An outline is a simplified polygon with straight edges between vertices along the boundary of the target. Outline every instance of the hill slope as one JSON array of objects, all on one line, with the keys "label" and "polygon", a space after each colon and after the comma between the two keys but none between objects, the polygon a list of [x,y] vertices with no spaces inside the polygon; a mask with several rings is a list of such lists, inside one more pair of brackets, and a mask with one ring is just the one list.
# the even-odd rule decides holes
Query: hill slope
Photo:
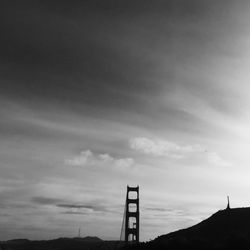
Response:
[{"label": "hill slope", "polygon": [[220,210],[207,219],[191,227],[184,229],[165,235],[163,235],[157,238],[156,241],[162,241],[170,239],[175,237],[194,238],[203,238],[212,241],[216,242],[220,241],[229,236],[237,235],[243,237],[250,237],[250,208],[237,208],[233,209]]},{"label": "hill slope", "polygon": [[132,247],[134,248],[139,249],[166,249],[170,250],[179,249],[201,249],[203,250],[208,249],[210,250],[215,249],[219,250],[230,249],[242,250],[243,249],[250,249],[250,208],[237,208],[233,209],[220,210],[207,219],[191,227],[174,232],[164,235],[160,236],[154,240],[148,243],[143,243],[137,246]]}]

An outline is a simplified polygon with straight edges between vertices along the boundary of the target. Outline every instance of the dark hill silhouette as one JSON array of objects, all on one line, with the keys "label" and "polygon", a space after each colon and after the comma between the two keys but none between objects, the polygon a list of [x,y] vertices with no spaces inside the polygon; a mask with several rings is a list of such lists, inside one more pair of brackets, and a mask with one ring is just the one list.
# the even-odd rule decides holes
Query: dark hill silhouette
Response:
[{"label": "dark hill silhouette", "polygon": [[95,236],[85,236],[87,237],[83,237],[67,238],[60,238],[52,240],[50,240],[54,242],[59,241],[57,242],[64,241],[74,241],[78,242],[76,241],[81,242],[93,242],[98,243],[103,242],[103,240]]},{"label": "dark hill silhouette", "polygon": [[97,237],[92,237],[88,236],[83,238],[79,237],[73,238],[60,238],[52,240],[30,241],[32,240],[22,239],[16,239],[3,242],[0,242],[0,249],[3,250],[98,250],[96,249],[105,250],[112,250],[116,249],[120,242],[116,241],[104,241]]},{"label": "dark hill silhouette", "polygon": [[231,235],[237,235],[250,238],[250,208],[237,208],[233,209],[229,209],[221,210],[217,212],[207,219],[191,227],[184,229],[158,237],[155,241],[165,241],[175,237],[190,238],[202,238],[207,239],[214,242],[219,242]]},{"label": "dark hill silhouette", "polygon": [[217,249],[215,250],[233,249],[238,250],[246,249],[250,249],[250,208],[237,208],[233,209],[229,209],[221,210],[217,212],[207,219],[191,227],[177,231],[164,235],[158,237],[154,240],[150,242],[146,243],[142,243],[136,246],[131,247],[134,249],[166,249],[170,250],[181,249],[193,249],[210,250]]},{"label": "dark hill silhouette", "polygon": [[29,242],[29,240],[27,239],[15,239],[11,240],[6,241],[10,244],[23,244]]}]

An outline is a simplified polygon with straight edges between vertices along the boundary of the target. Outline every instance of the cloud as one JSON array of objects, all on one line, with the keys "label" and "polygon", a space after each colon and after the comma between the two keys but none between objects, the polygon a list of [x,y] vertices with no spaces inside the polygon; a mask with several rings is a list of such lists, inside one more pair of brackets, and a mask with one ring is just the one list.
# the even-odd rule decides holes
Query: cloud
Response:
[{"label": "cloud", "polygon": [[98,212],[108,212],[108,209],[104,206],[101,204],[89,203],[85,204],[71,203],[61,199],[47,197],[43,197],[37,196],[39,197],[32,197],[31,201],[37,204],[42,205],[51,205],[51,206],[63,209],[62,213],[75,214],[86,214]]},{"label": "cloud", "polygon": [[111,156],[108,154],[95,154],[89,150],[81,151],[80,155],[74,157],[70,159],[66,159],[65,162],[66,165],[75,166],[83,166],[81,167],[90,166],[96,166],[109,165],[113,166],[117,168],[126,168],[131,167],[135,164],[133,159],[131,158],[115,158]]},{"label": "cloud", "polygon": [[66,212],[61,212],[61,214],[65,214],[76,215],[88,215],[88,213],[84,212],[70,211],[64,211]]},{"label": "cloud", "polygon": [[38,196],[40,197],[33,197],[31,200],[32,202],[43,205],[54,205],[58,203],[63,202],[63,200],[55,198],[42,197]]},{"label": "cloud", "polygon": [[142,137],[131,138],[129,142],[130,148],[139,152],[157,157],[159,156],[164,157],[168,157],[176,159],[181,159],[186,157],[195,156],[200,156],[205,157],[206,160],[215,165],[220,166],[230,166],[230,163],[226,161],[219,156],[217,152],[210,152],[202,146],[198,145],[188,145],[182,146],[176,143],[170,141],[164,140],[153,140],[148,138]]},{"label": "cloud", "polygon": [[145,210],[157,212],[164,212],[173,211],[170,209],[163,208],[157,207],[144,207]]},{"label": "cloud", "polygon": [[76,204],[59,204],[56,206],[64,208],[83,208],[90,209],[94,210],[96,208],[92,205],[88,205]]},{"label": "cloud", "polygon": [[181,158],[185,155],[191,153],[200,153],[205,151],[206,150],[202,147],[198,145],[193,145],[181,146],[173,142],[164,140],[153,140],[143,137],[138,137],[136,138],[130,139],[130,147],[135,150],[143,153],[148,154],[155,156],[166,156],[176,158]]},{"label": "cloud", "polygon": [[84,213],[101,212],[107,212],[107,210],[104,206],[96,204],[72,204],[66,203],[68,204],[57,204],[56,206],[59,208],[69,209],[65,212],[78,213]]},{"label": "cloud", "polygon": [[207,155],[210,162],[216,165],[224,167],[230,166],[231,164],[223,159],[215,152],[208,152]]},{"label": "cloud", "polygon": [[96,214],[101,214],[105,213],[106,214],[110,214],[114,215],[115,214],[119,214],[120,216],[120,211],[124,208],[119,206],[117,208],[116,206],[112,206],[112,208],[108,205],[104,203],[96,201],[91,201],[93,202],[85,203],[86,204],[80,203],[69,203],[71,202],[58,204],[54,205],[62,212],[59,213],[66,214],[82,214],[89,215],[93,214],[98,215]]}]

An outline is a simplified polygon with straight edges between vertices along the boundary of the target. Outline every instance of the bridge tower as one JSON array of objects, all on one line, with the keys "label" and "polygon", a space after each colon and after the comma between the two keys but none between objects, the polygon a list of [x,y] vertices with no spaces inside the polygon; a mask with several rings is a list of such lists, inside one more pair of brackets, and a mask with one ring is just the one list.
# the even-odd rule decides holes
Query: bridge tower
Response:
[{"label": "bridge tower", "polygon": [[[132,242],[138,243],[139,241],[139,186],[135,187],[133,187],[127,186],[126,204],[125,221],[125,243],[128,244],[131,240],[130,236],[132,236]],[[131,193],[136,193],[136,197],[131,198],[129,195]]]}]

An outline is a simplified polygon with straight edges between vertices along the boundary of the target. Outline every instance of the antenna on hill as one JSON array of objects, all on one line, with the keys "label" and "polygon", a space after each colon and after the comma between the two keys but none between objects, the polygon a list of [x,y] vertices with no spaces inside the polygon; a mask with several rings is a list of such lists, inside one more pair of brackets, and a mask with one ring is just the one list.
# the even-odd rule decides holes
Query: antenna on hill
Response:
[{"label": "antenna on hill", "polygon": [[227,196],[227,205],[226,209],[230,209],[230,205],[229,196]]},{"label": "antenna on hill", "polygon": [[82,237],[81,236],[81,227],[79,227],[78,234],[78,238]]}]

